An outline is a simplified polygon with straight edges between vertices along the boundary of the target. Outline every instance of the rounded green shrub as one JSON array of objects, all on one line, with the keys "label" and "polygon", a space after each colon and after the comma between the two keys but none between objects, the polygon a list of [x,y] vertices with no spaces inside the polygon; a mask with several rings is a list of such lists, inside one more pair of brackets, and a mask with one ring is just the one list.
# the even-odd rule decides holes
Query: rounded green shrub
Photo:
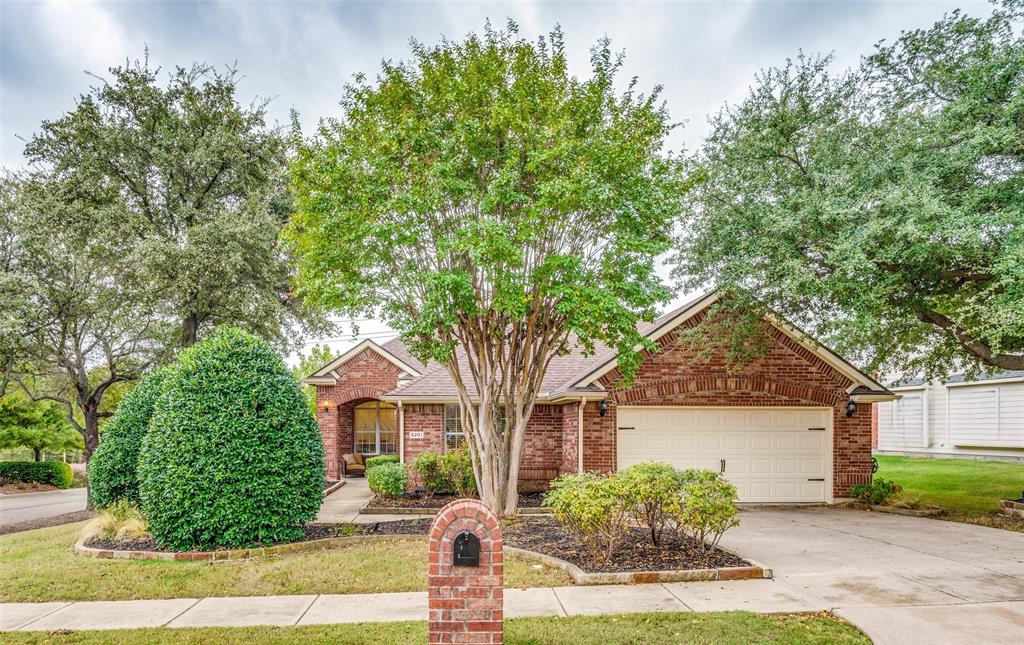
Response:
[{"label": "rounded green shrub", "polygon": [[399,463],[400,461],[399,455],[395,454],[393,455],[380,455],[368,458],[365,461],[365,467],[367,471],[377,466],[388,463]]},{"label": "rounded green shrub", "polygon": [[408,481],[407,468],[402,464],[394,462],[377,465],[376,467],[367,469],[366,475],[369,488],[374,492],[384,496],[395,497],[404,494]]},{"label": "rounded green shrub", "polygon": [[147,375],[124,397],[112,418],[103,427],[99,445],[88,463],[88,479],[92,502],[98,508],[106,508],[121,500],[139,503],[139,485],[137,473],[139,453],[157,400],[162,392],[169,370],[156,370]]},{"label": "rounded green shrub", "polygon": [[219,328],[213,335],[183,352],[158,399],[139,457],[139,479],[143,513],[149,521],[152,534],[164,547],[177,550],[241,547],[297,540],[303,536],[302,524],[314,518],[321,504],[324,478],[323,450],[319,431],[299,386],[277,354],[264,342],[236,328]]},{"label": "rounded green shrub", "polygon": [[15,462],[0,462],[0,480],[11,482],[37,483],[53,485],[58,488],[65,489],[71,485],[73,477],[71,467],[66,463],[54,461],[17,461]]},{"label": "rounded green shrub", "polygon": [[413,462],[413,468],[419,476],[424,488],[431,494],[447,493],[452,491],[441,454],[430,452],[425,452],[416,456]]},{"label": "rounded green shrub", "polygon": [[467,449],[456,449],[446,452],[443,458],[443,469],[451,489],[461,497],[471,497],[476,495],[477,487],[471,457]]}]

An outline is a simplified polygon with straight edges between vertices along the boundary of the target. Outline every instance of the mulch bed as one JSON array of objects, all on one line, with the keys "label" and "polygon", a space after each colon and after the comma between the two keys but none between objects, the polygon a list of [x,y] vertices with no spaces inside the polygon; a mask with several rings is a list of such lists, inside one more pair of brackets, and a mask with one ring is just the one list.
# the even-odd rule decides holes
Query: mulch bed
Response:
[{"label": "mulch bed", "polygon": [[[632,528],[629,534],[616,550],[612,562],[599,566],[585,547],[573,537],[553,518],[542,516],[531,516],[502,522],[503,539],[505,544],[545,554],[569,561],[587,573],[605,573],[635,571],[666,571],[751,566],[749,562],[739,557],[718,549],[706,555],[700,552],[695,541],[686,537],[678,538],[666,533],[660,546],[655,547],[650,542],[648,532],[639,528]],[[433,519],[410,519],[369,524],[310,524],[305,527],[306,535],[304,541],[355,535],[422,535],[428,532]],[[164,551],[153,539],[132,542],[93,540],[86,543],[87,547],[126,551]]]},{"label": "mulch bed", "polygon": [[12,495],[60,490],[58,487],[48,484],[35,482],[13,482],[0,485],[0,493],[7,495]]},{"label": "mulch bed", "polygon": [[2,535],[78,522],[90,519],[95,515],[94,511],[84,510],[55,516],[0,525],[0,535]]},{"label": "mulch bed", "polygon": [[[451,502],[463,498],[457,495],[443,494],[437,494],[430,496],[418,493],[413,493],[397,497],[390,497],[375,495],[366,506],[370,509],[383,508],[410,508],[439,509]],[[524,492],[519,494],[519,508],[538,508],[542,506],[544,496],[544,492]]]},{"label": "mulch bed", "polygon": [[323,487],[323,490],[327,490],[339,482],[337,480],[331,481],[333,480],[325,480]]},{"label": "mulch bed", "polygon": [[587,573],[607,573],[633,571],[664,571],[753,566],[748,562],[719,548],[706,555],[699,550],[699,544],[688,536],[677,537],[666,532],[657,547],[651,544],[648,530],[632,527],[627,536],[616,549],[611,562],[601,565],[596,562],[588,550],[553,518],[540,516],[503,522],[503,539],[505,544],[541,553],[569,561]]}]

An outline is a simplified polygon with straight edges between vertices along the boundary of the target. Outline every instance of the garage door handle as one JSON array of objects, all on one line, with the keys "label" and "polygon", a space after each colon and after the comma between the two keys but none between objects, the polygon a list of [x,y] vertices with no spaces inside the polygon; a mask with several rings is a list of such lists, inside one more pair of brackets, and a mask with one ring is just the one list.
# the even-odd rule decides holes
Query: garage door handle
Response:
[{"label": "garage door handle", "polygon": [[725,459],[721,459],[720,462],[720,473],[724,474],[726,463]]},{"label": "garage door handle", "polygon": [[819,482],[823,482],[826,480],[823,478],[810,478],[806,481]]},{"label": "garage door handle", "polygon": [[620,426],[619,425],[618,430],[633,430],[636,428],[631,426],[628,427],[624,426]]}]

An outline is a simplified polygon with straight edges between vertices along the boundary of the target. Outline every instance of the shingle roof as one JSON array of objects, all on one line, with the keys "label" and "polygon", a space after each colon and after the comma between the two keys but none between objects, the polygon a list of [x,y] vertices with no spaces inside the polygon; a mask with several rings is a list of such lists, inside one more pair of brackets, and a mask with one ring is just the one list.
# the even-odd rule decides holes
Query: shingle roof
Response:
[{"label": "shingle roof", "polygon": [[[1024,371],[996,371],[994,372],[983,372],[968,380],[971,382],[999,379],[1024,377]],[[914,378],[898,380],[887,385],[890,387],[898,387],[917,386],[926,384],[925,378]],[[959,383],[968,382],[966,374],[960,373],[950,375],[943,383]]]}]

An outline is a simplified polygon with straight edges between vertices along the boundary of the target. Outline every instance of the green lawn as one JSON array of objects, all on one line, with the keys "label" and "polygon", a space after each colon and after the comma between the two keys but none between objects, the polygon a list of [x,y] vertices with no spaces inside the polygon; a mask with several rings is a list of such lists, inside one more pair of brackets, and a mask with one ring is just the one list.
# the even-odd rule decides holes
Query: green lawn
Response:
[{"label": "green lawn", "polygon": [[997,512],[1000,499],[1017,499],[1024,488],[1024,464],[1017,463],[947,459],[916,458],[897,456],[878,456],[879,469],[875,476],[895,481],[901,485],[909,494],[920,495],[925,502],[939,506],[950,512],[949,519],[979,523],[1024,531],[1024,522],[1005,521],[992,515]]},{"label": "green lawn", "polygon": [[[689,644],[848,645],[870,645],[870,640],[848,624],[826,616],[765,616],[744,612],[723,612],[719,613],[668,613],[594,617],[509,619],[505,621],[505,643],[511,645],[560,645],[567,642],[576,645],[643,644],[648,645]],[[169,645],[217,643],[223,645],[326,643],[337,645],[359,645],[370,642],[396,644],[426,642],[426,622],[405,622],[302,627],[170,629],[166,628],[91,632],[5,634],[5,642],[13,644],[102,644],[118,645],[165,644]]]},{"label": "green lawn", "polygon": [[[426,591],[426,547],[423,540],[412,538],[354,544],[323,551],[289,554],[246,561],[207,563],[202,562],[118,561],[88,558],[74,555],[71,549],[83,524],[78,523],[0,536],[0,602],[32,602],[54,600],[109,600],[186,597]],[[560,586],[572,583],[567,574],[551,567],[534,568],[534,564],[510,556],[506,561],[506,585],[510,587]]]}]

